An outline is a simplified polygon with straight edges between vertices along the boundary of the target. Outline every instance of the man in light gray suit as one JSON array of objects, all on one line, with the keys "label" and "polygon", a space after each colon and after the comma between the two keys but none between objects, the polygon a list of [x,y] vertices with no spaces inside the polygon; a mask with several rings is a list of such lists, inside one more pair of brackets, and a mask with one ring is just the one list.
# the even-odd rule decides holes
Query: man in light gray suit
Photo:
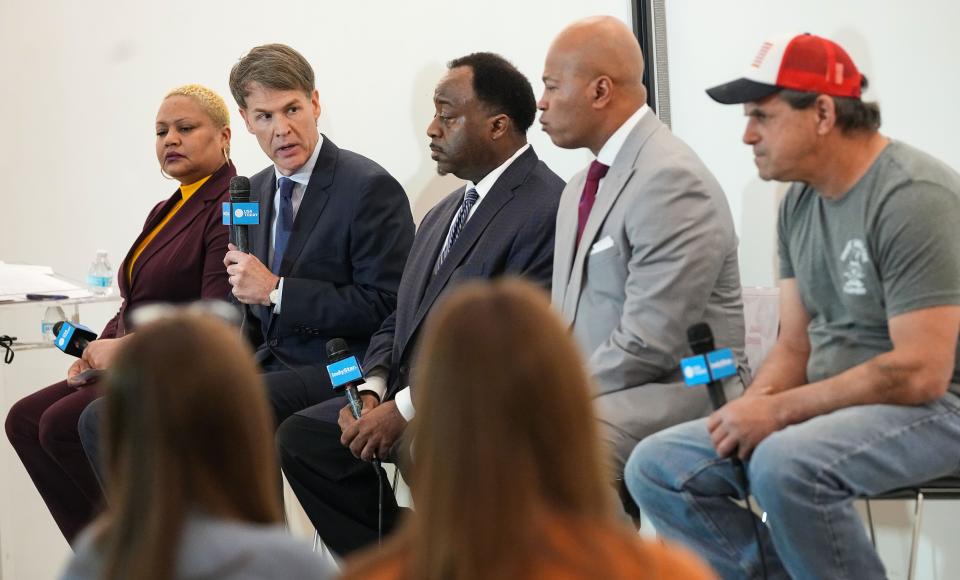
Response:
[{"label": "man in light gray suit", "polygon": [[615,456],[618,474],[633,447],[644,437],[672,425],[705,415],[710,409],[706,389],[685,389],[679,367],[680,359],[691,354],[685,333],[690,325],[705,321],[712,328],[718,347],[732,347],[742,370],[725,385],[729,396],[740,394],[747,376],[736,235],[724,192],[694,152],[664,126],[646,104],[646,91],[642,83],[643,59],[637,39],[621,21],[608,17],[596,17],[573,23],[554,40],[546,59],[544,76],[545,92],[538,104],[543,127],[556,145],[565,148],[587,147],[596,157],[588,169],[576,175],[563,191],[557,218],[552,297],[586,355],[597,392],[596,411]]}]

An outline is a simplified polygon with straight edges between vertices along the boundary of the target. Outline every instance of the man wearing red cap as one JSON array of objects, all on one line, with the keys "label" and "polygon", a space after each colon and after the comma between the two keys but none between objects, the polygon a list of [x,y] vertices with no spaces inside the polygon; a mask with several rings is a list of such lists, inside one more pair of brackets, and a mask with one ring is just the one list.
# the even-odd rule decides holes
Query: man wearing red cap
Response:
[{"label": "man wearing red cap", "polygon": [[807,34],[765,43],[744,77],[706,91],[713,99],[726,104],[743,103],[748,122],[743,141],[752,147],[761,179],[794,182],[779,209],[781,328],[777,343],[744,396],[704,419],[680,425],[640,442],[625,469],[630,491],[660,532],[695,547],[726,578],[756,578],[761,570],[751,517],[729,499],[746,495],[730,459],[735,456],[745,460],[752,494],[770,518],[760,531],[770,578],[884,578],[886,573],[853,506],[853,500],[950,474],[958,469],[956,449],[960,439],[960,359],[957,355],[960,304],[960,175],[931,156],[879,134],[880,108],[859,98],[866,82],[845,50],[830,40]]}]

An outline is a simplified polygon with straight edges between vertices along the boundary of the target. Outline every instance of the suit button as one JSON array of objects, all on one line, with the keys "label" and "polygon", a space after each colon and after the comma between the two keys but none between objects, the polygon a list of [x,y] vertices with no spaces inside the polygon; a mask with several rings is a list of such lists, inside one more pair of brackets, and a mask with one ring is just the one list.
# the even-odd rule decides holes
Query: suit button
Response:
[{"label": "suit button", "polygon": [[275,347],[279,345],[279,340],[276,338],[272,338],[274,339],[270,339],[268,343],[270,347]]},{"label": "suit button", "polygon": [[408,370],[408,367],[405,365],[401,365],[399,368],[400,373],[403,375],[407,374]]}]

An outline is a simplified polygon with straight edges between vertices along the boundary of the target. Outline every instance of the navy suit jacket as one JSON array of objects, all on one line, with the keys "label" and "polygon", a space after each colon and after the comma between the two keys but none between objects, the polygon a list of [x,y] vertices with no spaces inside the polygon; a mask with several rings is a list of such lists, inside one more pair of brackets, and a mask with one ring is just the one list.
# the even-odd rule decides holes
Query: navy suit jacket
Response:
[{"label": "navy suit jacket", "polygon": [[416,338],[433,306],[447,292],[470,279],[488,279],[503,275],[518,275],[542,286],[549,292],[551,282],[556,214],[564,182],[541,161],[531,147],[517,158],[498,179],[465,225],[458,239],[435,276],[433,270],[451,223],[462,202],[465,187],[461,187],[432,208],[424,218],[417,233],[400,285],[397,308],[371,340],[363,367],[368,370],[379,367],[388,369],[386,400],[393,397],[401,389],[410,384],[410,362],[414,353]]},{"label": "navy suit jacket", "polygon": [[[279,272],[284,279],[280,314],[273,314],[273,307],[249,306],[248,332],[257,348],[257,361],[269,368],[275,360],[286,368],[326,362],[325,343],[332,338],[343,338],[359,357],[365,351],[370,337],[396,306],[397,289],[414,234],[414,225],[408,199],[401,185],[383,168],[367,158],[337,146],[325,135],[319,155],[297,214]],[[265,265],[269,264],[270,233],[276,187],[275,171],[272,165],[251,178],[251,193],[259,196],[260,223],[251,234],[251,252]]]},{"label": "navy suit jacket", "polygon": [[153,302],[187,302],[199,299],[227,300],[231,293],[223,258],[227,250],[229,228],[222,224],[221,203],[229,200],[229,181],[236,173],[235,167],[227,162],[205,182],[178,211],[145,248],[134,264],[132,278],[128,282],[127,273],[128,263],[141,240],[155,228],[180,198],[177,194],[152,208],[141,233],[131,246],[118,271],[118,288],[123,300],[119,311],[105,326],[100,338],[112,338],[125,335],[129,330],[126,324],[126,313],[137,306]]}]

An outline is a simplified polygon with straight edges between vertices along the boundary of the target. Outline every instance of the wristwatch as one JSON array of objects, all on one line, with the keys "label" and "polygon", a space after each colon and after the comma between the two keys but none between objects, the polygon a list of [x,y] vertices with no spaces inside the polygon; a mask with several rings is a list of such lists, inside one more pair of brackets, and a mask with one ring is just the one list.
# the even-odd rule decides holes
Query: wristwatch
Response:
[{"label": "wristwatch", "polygon": [[270,305],[277,305],[279,301],[280,295],[280,291],[279,287],[280,283],[280,279],[278,279],[277,287],[268,293],[268,298]]}]

